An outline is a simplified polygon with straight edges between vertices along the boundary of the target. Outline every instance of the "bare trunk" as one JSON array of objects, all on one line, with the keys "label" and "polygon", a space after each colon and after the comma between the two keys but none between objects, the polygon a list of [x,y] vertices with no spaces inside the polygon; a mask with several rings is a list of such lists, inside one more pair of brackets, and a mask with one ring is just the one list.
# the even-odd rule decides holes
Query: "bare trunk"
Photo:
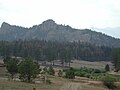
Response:
[{"label": "bare trunk", "polygon": [[69,61],[69,68],[70,66],[70,59]]},{"label": "bare trunk", "polygon": [[29,74],[27,78],[28,82],[31,82],[31,76]]},{"label": "bare trunk", "polygon": [[53,61],[53,67],[54,65],[54,59]]}]

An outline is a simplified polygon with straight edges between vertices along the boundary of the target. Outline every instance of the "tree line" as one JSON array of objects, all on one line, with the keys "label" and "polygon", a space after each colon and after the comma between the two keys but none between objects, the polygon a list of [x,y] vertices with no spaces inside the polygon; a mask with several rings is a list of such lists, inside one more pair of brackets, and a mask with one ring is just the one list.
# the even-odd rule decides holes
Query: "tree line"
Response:
[{"label": "tree line", "polygon": [[81,60],[97,61],[98,60],[110,60],[112,59],[111,54],[112,56],[112,48],[103,46],[97,46],[89,43],[79,42],[65,42],[49,41],[45,41],[33,40],[27,41],[17,40],[19,41],[14,41],[10,42],[6,41],[0,41],[0,56],[4,56],[3,57],[7,56],[24,57],[22,58],[31,57],[36,60],[41,61],[45,60],[49,61],[53,61],[53,65],[54,64],[54,60],[62,60],[62,63],[67,62],[74,59]]}]

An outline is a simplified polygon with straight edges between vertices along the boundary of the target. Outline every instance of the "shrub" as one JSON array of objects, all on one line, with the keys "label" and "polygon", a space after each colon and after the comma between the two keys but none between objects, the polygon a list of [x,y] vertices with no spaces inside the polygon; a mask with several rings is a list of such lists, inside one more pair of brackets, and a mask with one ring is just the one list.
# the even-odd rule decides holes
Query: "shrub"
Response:
[{"label": "shrub", "polygon": [[62,70],[59,70],[58,75],[60,77],[62,77],[63,73]]},{"label": "shrub", "polygon": [[33,90],[36,90],[36,88],[33,88]]},{"label": "shrub", "polygon": [[109,89],[113,89],[117,87],[115,86],[114,83],[115,82],[117,81],[117,78],[113,76],[109,75],[106,75],[106,76],[102,78],[103,84],[109,88]]},{"label": "shrub", "polygon": [[86,75],[85,73],[85,77],[90,78],[91,75],[87,73]]},{"label": "shrub", "polygon": [[47,67],[45,67],[44,66],[43,71],[44,74],[48,72]]},{"label": "shrub", "polygon": [[48,69],[48,74],[50,75],[54,75],[55,73],[55,72],[52,66],[51,65]]},{"label": "shrub", "polygon": [[47,79],[46,82],[46,84],[51,84],[51,80]]},{"label": "shrub", "polygon": [[110,71],[110,68],[108,64],[105,66],[105,70],[107,71]]},{"label": "shrub", "polygon": [[[63,72],[66,72],[70,69],[65,69],[67,68],[63,69]],[[74,70],[75,70],[75,69],[74,68]]]},{"label": "shrub", "polygon": [[95,70],[92,68],[88,68],[87,71],[89,73],[91,73]]},{"label": "shrub", "polygon": [[66,71],[65,76],[65,78],[72,79],[76,78],[75,77],[75,74],[73,68],[70,68],[70,69]]},{"label": "shrub", "polygon": [[102,73],[101,70],[97,69],[94,69],[94,73]]},{"label": "shrub", "polygon": [[76,73],[75,71],[75,76],[78,76],[85,77],[86,74],[88,74],[84,71],[77,71]]}]

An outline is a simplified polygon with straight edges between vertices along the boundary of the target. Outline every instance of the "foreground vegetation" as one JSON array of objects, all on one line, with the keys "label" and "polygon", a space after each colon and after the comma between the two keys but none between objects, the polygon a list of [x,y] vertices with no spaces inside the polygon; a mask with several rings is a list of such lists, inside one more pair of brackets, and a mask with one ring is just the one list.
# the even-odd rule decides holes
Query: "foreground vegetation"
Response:
[{"label": "foreground vegetation", "polygon": [[27,83],[15,81],[1,80],[0,81],[0,90],[33,90],[34,87],[36,90],[108,90],[107,88],[95,86],[93,85],[86,84],[79,82],[74,82],[69,80],[63,79],[65,78],[53,77],[49,77],[52,82],[49,86],[49,84],[39,83],[37,84]]},{"label": "foreground vegetation", "polygon": [[[39,84],[31,83],[27,83],[16,81],[10,80],[12,81],[4,80],[0,80],[0,90],[35,90],[32,88],[35,88],[37,90],[59,90],[63,83],[63,81],[56,83],[54,83],[54,82],[49,85],[50,84],[38,83]],[[54,80],[52,81],[57,81],[55,79],[57,78],[53,78]]]},{"label": "foreground vegetation", "polygon": [[[33,90],[34,87],[37,90],[70,90],[67,88],[71,88],[71,90],[75,90],[79,90],[80,87],[82,90],[107,90],[107,86],[109,89],[109,85],[111,89],[111,86],[114,87],[114,84],[116,89],[116,83],[114,82],[118,82],[119,78],[119,75],[118,77],[113,75],[110,75],[109,74],[110,73],[106,73],[106,71],[98,69],[83,67],[79,69],[77,69],[73,68],[65,70],[59,69],[57,69],[57,72],[55,68],[49,67],[50,68],[45,67],[40,71],[45,70],[40,74],[43,76],[37,77],[31,82],[29,83],[22,82],[17,79],[19,77],[14,77],[14,80],[10,80],[10,82],[8,78],[5,78],[1,77],[0,80],[0,90]],[[86,76],[88,75],[83,76],[88,78],[84,83],[83,84],[82,79],[78,79],[74,76],[78,76],[76,75],[76,72],[83,72],[81,73],[85,72],[85,74],[91,74],[90,76],[94,77],[92,78],[88,77]],[[47,81],[51,83],[45,83],[41,77],[47,77]],[[101,81],[102,81],[105,86],[106,84],[106,87],[102,85],[103,84],[98,82]],[[96,79],[97,75],[94,74],[98,74],[99,76],[100,77]],[[93,82],[87,82],[90,81],[95,81],[95,83]],[[83,77],[82,76],[81,76],[78,75],[79,77]],[[73,89],[74,85],[76,87]],[[110,76],[108,78],[108,74]],[[73,76],[71,77],[71,74]],[[66,79],[67,78],[68,78],[70,79]],[[4,71],[3,69],[2,71]],[[68,72],[66,71],[68,70]],[[74,78],[72,79],[70,78],[72,78]],[[77,79],[77,83],[76,81]]]}]

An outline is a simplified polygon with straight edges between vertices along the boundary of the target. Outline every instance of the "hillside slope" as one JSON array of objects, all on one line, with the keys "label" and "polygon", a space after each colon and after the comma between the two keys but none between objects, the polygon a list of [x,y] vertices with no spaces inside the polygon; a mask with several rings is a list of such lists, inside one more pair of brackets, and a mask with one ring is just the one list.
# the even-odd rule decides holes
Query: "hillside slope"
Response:
[{"label": "hillside slope", "polygon": [[45,21],[42,24],[36,25],[30,28],[26,28],[13,25],[11,25],[7,23],[4,22],[1,26],[0,31],[0,40],[4,40],[8,41],[19,40],[19,39],[24,40],[32,40],[36,39],[38,40],[57,41],[61,42],[65,41],[70,42],[76,41],[85,42],[91,43],[99,46],[103,46],[116,47],[120,47],[120,39],[117,39],[106,35],[99,32],[96,32],[89,29],[75,29],[67,25],[68,26],[63,25],[59,25],[55,23],[56,22],[50,19]]}]

